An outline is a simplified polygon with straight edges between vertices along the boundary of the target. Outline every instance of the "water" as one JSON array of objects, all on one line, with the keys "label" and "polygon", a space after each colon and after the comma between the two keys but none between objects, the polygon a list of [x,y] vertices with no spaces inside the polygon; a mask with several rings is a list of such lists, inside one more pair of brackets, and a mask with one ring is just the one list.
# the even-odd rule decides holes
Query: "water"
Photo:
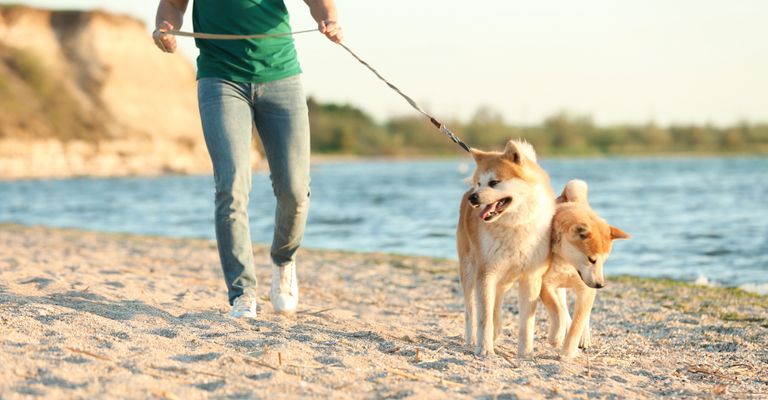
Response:
[{"label": "water", "polygon": [[[742,287],[763,292],[768,285],[768,159],[699,158],[695,159],[545,159],[542,163],[550,174],[557,194],[568,179],[579,178],[589,182],[591,204],[606,220],[633,235],[629,241],[617,241],[606,268],[607,273],[671,278],[691,281],[704,277],[717,284]],[[459,201],[466,188],[465,179],[469,174],[467,160],[432,161],[374,161],[325,163],[312,166],[312,206],[304,243],[306,247],[436,256],[455,259],[455,231]],[[213,185],[211,176],[168,176],[151,178],[45,180],[0,182],[0,222],[7,222],[155,235],[213,238]],[[250,210],[253,241],[264,243],[271,242],[274,202],[267,173],[255,174]]]}]

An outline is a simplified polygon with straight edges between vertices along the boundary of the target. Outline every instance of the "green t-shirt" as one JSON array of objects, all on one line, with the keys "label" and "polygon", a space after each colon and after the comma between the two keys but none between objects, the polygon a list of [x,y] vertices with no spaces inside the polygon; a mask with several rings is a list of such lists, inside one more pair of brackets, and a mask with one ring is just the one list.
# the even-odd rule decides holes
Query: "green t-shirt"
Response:
[{"label": "green t-shirt", "polygon": [[[243,40],[218,40],[196,39],[196,45],[200,51],[197,60],[197,78],[214,77],[239,82],[248,82],[261,83],[285,78],[301,73],[292,36]],[[288,12],[283,0],[193,0],[193,26],[195,32],[227,34],[238,34],[287,33],[291,31]]]}]

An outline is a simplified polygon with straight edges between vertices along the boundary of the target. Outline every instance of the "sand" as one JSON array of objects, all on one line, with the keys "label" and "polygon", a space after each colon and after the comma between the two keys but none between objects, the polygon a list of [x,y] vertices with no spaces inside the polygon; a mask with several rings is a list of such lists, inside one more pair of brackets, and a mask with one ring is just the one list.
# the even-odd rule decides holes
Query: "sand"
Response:
[{"label": "sand", "polygon": [[765,398],[768,394],[768,298],[733,290],[693,286],[675,282],[613,277],[599,293],[592,318],[593,348],[571,361],[561,361],[546,340],[547,317],[541,305],[538,312],[534,360],[516,360],[516,300],[510,293],[505,306],[505,328],[496,356],[477,358],[463,343],[463,309],[455,261],[380,254],[365,254],[302,249],[299,257],[301,300],[299,312],[290,318],[274,314],[268,300],[269,272],[267,246],[255,247],[262,297],[258,320],[229,320],[225,291],[214,243],[206,240],[147,237],[0,224],[0,398],[271,398],[490,398],[617,398],[700,397]]}]

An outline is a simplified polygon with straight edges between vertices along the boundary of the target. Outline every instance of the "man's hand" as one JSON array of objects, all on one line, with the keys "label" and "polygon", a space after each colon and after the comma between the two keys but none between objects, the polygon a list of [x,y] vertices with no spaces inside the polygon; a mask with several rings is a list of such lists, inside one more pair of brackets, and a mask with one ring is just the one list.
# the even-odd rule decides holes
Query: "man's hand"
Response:
[{"label": "man's hand", "polygon": [[342,29],[336,21],[322,20],[318,26],[318,30],[326,36],[327,38],[335,43],[339,43],[342,41],[343,37]]},{"label": "man's hand", "polygon": [[152,35],[155,44],[158,48],[167,53],[171,53],[175,52],[177,45],[175,36],[170,34],[164,33],[165,31],[174,29],[173,25],[167,21],[163,21],[161,25],[157,28],[155,30]]}]

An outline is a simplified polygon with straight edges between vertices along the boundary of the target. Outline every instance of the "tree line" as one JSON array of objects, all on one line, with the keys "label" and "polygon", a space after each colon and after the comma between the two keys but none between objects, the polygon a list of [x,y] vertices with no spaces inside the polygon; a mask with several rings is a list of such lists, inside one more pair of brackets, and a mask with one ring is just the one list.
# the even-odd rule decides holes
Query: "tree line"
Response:
[{"label": "tree line", "polygon": [[[710,125],[677,125],[661,126],[656,123],[597,126],[590,116],[561,112],[548,117],[538,124],[526,126],[507,124],[498,112],[488,108],[480,108],[469,121],[445,121],[451,130],[470,146],[482,149],[501,149],[508,139],[521,138],[533,144],[539,153],[554,155],[607,155],[696,153],[701,154],[768,154],[768,123],[744,123],[722,127]],[[312,150],[317,153],[397,156],[455,154],[458,147],[421,115],[393,117],[382,123],[378,123],[361,109],[347,104],[321,103],[310,97],[308,102],[312,135]]]}]

